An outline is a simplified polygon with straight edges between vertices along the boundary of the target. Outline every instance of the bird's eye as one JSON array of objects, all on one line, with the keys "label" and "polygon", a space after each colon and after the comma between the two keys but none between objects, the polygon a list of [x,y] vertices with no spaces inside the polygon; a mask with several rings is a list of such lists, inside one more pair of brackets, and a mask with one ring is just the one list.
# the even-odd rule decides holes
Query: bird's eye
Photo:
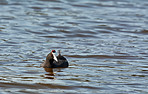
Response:
[{"label": "bird's eye", "polygon": [[51,51],[54,53],[57,51],[53,50]]}]

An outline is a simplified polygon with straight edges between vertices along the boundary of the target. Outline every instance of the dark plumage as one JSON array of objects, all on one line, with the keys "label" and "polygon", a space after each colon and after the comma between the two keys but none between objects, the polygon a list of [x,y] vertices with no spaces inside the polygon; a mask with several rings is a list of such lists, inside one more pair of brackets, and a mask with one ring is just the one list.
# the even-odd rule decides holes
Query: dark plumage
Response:
[{"label": "dark plumage", "polygon": [[65,68],[69,66],[68,62],[65,57],[61,55],[61,54],[59,49],[59,54],[56,58],[55,53],[57,51],[53,50],[47,55],[46,60],[40,65],[44,68]]}]

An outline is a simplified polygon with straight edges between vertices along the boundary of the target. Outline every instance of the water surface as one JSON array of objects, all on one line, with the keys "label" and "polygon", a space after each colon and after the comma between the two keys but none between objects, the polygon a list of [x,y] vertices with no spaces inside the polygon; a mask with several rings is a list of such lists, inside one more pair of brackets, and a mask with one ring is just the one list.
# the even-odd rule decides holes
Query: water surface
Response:
[{"label": "water surface", "polygon": [[[32,93],[39,94],[51,93],[60,94],[78,94],[82,93],[95,94],[104,94],[108,93],[119,94],[131,93],[146,94],[148,93],[148,29],[148,16],[147,14],[148,4],[147,0],[0,0],[0,71],[0,92],[3,94],[9,93],[9,94],[13,93],[32,94]],[[45,69],[40,67],[40,64],[45,60],[46,56],[52,49],[58,50],[61,49],[62,53],[68,60],[70,64],[69,68],[59,69]]]}]

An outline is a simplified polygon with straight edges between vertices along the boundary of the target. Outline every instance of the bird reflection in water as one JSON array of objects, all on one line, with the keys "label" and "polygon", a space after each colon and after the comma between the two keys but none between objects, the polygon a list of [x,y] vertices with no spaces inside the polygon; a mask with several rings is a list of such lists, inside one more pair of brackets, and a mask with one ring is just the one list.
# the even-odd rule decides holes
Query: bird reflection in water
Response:
[{"label": "bird reflection in water", "polygon": [[55,79],[54,75],[55,77],[55,75],[54,71],[58,72],[62,72],[61,69],[62,68],[53,68],[55,69],[51,68],[44,68],[44,70],[48,73],[44,74],[47,76],[44,78],[51,79]]},{"label": "bird reflection in water", "polygon": [[48,73],[44,74],[47,76],[44,78],[51,79],[55,79],[54,75],[55,77],[53,70],[53,68],[44,68],[44,70]]}]

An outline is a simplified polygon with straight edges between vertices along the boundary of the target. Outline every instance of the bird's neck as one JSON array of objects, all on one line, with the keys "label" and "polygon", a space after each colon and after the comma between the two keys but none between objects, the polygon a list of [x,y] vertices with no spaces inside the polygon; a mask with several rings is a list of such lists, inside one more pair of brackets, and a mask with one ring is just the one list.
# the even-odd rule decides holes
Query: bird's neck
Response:
[{"label": "bird's neck", "polygon": [[52,56],[53,58],[52,53],[49,53],[46,58],[46,60],[48,60],[52,58]]}]

